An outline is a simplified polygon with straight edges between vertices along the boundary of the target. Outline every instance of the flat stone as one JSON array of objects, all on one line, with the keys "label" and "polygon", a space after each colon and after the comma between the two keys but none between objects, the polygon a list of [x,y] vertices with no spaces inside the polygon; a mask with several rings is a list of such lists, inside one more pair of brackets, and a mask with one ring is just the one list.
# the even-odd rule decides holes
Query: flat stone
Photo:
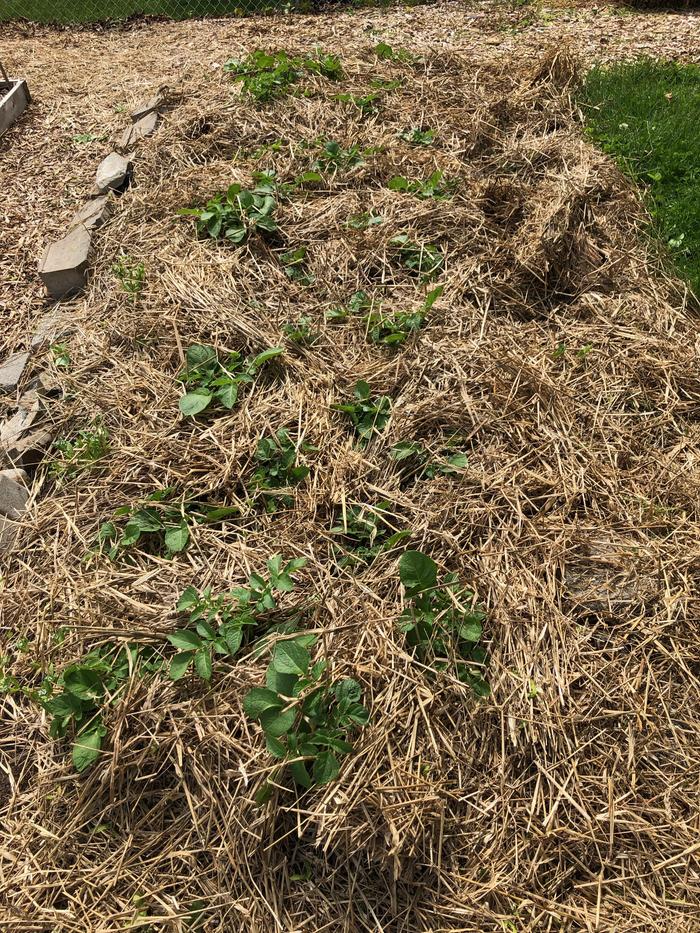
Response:
[{"label": "flat stone", "polygon": [[85,285],[91,239],[90,233],[83,225],[72,228],[62,239],[49,245],[44,254],[39,266],[39,274],[50,295],[54,298],[59,299],[81,291]]},{"label": "flat stone", "polygon": [[0,426],[0,445],[8,455],[11,451],[16,450],[21,441],[35,426],[45,410],[38,391],[32,390],[23,394],[20,399],[17,412],[7,421]]},{"label": "flat stone", "polygon": [[159,91],[147,101],[135,108],[131,115],[132,123],[136,124],[145,117],[158,110],[165,102],[165,95]]},{"label": "flat stone", "polygon": [[64,318],[62,311],[58,306],[43,315],[40,320],[30,342],[30,346],[33,351],[51,344],[61,337],[70,332],[72,328]]},{"label": "flat stone", "polygon": [[111,190],[120,190],[127,185],[132,168],[132,164],[128,158],[115,151],[110,154],[99,164],[96,175],[96,185],[101,194]]},{"label": "flat stone", "polygon": [[109,214],[109,195],[106,194],[87,201],[73,216],[69,224],[69,230],[81,225],[88,230],[96,229],[102,226]]},{"label": "flat stone", "polygon": [[158,121],[158,113],[154,111],[145,116],[137,122],[125,129],[120,139],[119,146],[120,149],[127,150],[134,145],[137,141],[150,135],[155,131]]},{"label": "flat stone", "polygon": [[0,514],[12,520],[18,520],[26,508],[26,503],[29,497],[27,486],[28,477],[24,470],[15,469],[0,471]]},{"label": "flat stone", "polygon": [[6,458],[16,467],[21,467],[27,470],[34,470],[42,461],[47,450],[53,441],[54,431],[50,428],[39,428],[21,437],[15,446],[6,451]]},{"label": "flat stone", "polygon": [[16,388],[22,376],[31,354],[27,351],[14,354],[5,361],[0,367],[0,389],[7,392],[12,391]]}]

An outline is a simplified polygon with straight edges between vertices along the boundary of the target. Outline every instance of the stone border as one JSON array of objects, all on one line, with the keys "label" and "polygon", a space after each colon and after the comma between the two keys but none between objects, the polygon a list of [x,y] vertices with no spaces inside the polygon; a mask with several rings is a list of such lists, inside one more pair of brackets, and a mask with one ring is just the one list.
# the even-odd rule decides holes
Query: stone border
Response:
[{"label": "stone border", "polygon": [[[39,262],[39,275],[52,298],[59,299],[80,293],[85,287],[93,231],[99,229],[107,219],[114,200],[129,186],[132,177],[134,152],[126,151],[156,130],[161,111],[166,102],[167,89],[163,88],[131,114],[131,126],[125,129],[115,150],[103,159],[97,169],[95,190],[71,218],[61,238],[49,244]],[[29,498],[29,473],[39,466],[55,435],[55,428],[49,417],[48,402],[53,391],[43,375],[31,380],[20,395],[11,417],[0,425],[0,554],[11,549]],[[33,352],[52,343],[70,330],[57,307],[41,319],[27,350],[14,353],[0,365],[0,395],[14,393],[22,381]],[[24,82],[16,82],[26,93],[25,107],[30,98]],[[12,90],[18,100],[22,99],[22,92]],[[2,113],[0,109],[0,134],[2,130]]]}]

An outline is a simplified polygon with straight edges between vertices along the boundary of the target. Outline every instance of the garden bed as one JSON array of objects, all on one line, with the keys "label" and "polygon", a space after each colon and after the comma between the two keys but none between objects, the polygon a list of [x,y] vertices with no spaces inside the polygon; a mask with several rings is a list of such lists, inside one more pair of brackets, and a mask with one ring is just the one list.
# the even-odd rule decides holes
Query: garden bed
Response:
[{"label": "garden bed", "polygon": [[[647,220],[636,193],[611,161],[585,141],[575,104],[576,60],[566,51],[506,64],[358,32],[347,17],[339,40],[332,19],[308,20],[304,35],[276,21],[273,34],[231,51],[194,72],[186,32],[168,50],[181,69],[157,134],[140,145],[133,181],[98,234],[87,295],[63,306],[64,336],[31,364],[47,368],[58,445],[35,472],[29,510],[5,576],[1,757],[4,779],[2,919],[60,929],[445,930],[667,927],[698,923],[695,863],[696,679],[697,404],[700,399],[695,320],[686,315],[684,286],[664,273],[637,233]],[[321,686],[324,744],[292,745],[301,723],[278,698],[320,661],[308,678]],[[260,46],[296,59],[270,83],[245,56]],[[94,163],[77,161],[70,184],[85,191]],[[34,327],[42,312],[38,286],[24,308]]]}]

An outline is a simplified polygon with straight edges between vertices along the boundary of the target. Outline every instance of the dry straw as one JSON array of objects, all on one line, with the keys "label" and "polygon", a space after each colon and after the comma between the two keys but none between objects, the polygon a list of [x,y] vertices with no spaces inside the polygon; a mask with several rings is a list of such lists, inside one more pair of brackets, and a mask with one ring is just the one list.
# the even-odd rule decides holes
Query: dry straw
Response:
[{"label": "dry straw", "polygon": [[[173,608],[186,585],[226,590],[277,553],[309,560],[288,603],[314,606],[308,620],[336,674],[357,677],[372,716],[335,783],[299,798],[281,793],[262,810],[251,799],[272,766],[259,729],[241,712],[244,693],[262,682],[265,661],[250,657],[219,667],[212,684],[136,678],[109,714],[107,750],[92,769],[76,779],[63,744],[50,740],[45,714],[19,693],[2,699],[0,917],[6,930],[405,931],[698,930],[697,570],[700,373],[695,328],[678,286],[661,272],[638,236],[643,214],[621,175],[584,141],[571,98],[575,70],[567,53],[551,55],[538,68],[481,66],[459,55],[431,55],[420,65],[379,64],[361,37],[340,48],[347,76],[341,89],[366,94],[370,78],[400,78],[399,88],[383,93],[378,115],[363,118],[320,77],[305,80],[311,96],[292,96],[260,110],[235,94],[226,79],[182,86],[180,100],[138,155],[136,182],[99,236],[89,295],[70,307],[72,370],[56,375],[65,393],[54,409],[60,432],[68,436],[100,414],[111,435],[111,454],[98,469],[61,484],[39,472],[35,501],[4,579],[3,611],[13,675],[35,686],[48,663],[59,670],[91,648],[121,639],[163,646],[166,633],[183,624]],[[396,623],[402,607],[395,551],[352,571],[337,565],[329,532],[342,508],[389,499],[393,526],[472,586],[486,607],[491,697],[480,700],[448,677],[431,677],[408,653]],[[188,551],[173,561],[136,552],[132,563],[83,559],[112,511],[169,484],[232,504],[240,500],[258,438],[281,427],[318,448],[292,509],[272,516],[250,511],[221,527],[197,527]],[[278,217],[286,247],[307,246],[314,286],[289,283],[269,245],[255,241],[241,248],[196,240],[191,223],[176,213],[272,165],[287,180],[307,169],[314,154],[299,143],[320,137],[376,149],[362,164],[281,205]],[[232,413],[195,424],[178,417],[176,375],[184,348],[194,341],[253,352],[284,341],[283,325],[308,316],[321,337],[311,348],[288,347],[281,370],[263,376]],[[398,265],[388,241],[399,233],[438,245],[445,255],[444,290],[419,336],[394,353],[368,343],[361,320],[329,324],[323,314],[362,288],[396,311],[419,307],[427,290]],[[469,463],[459,474],[404,485],[388,450],[398,441],[418,439],[433,450],[457,433]],[[361,450],[332,404],[345,399],[359,378],[394,400],[385,435]],[[393,174],[423,179],[438,167],[458,183],[450,201],[422,200],[386,189]],[[110,268],[120,252],[146,265],[145,289],[136,301],[122,291]],[[436,130],[436,145],[414,148],[396,138],[401,129],[418,125]],[[347,217],[371,209],[385,221],[362,232],[347,228]],[[19,633],[32,638],[29,654],[11,652]],[[254,155],[261,143],[286,140],[279,152]]]}]

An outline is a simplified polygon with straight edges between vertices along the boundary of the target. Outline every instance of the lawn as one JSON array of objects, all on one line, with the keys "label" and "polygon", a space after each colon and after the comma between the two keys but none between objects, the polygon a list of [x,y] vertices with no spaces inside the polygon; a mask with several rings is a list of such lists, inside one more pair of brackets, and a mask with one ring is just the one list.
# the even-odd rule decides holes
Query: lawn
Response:
[{"label": "lawn", "polygon": [[700,133],[697,128],[700,115],[700,67],[691,64],[669,63],[644,59],[636,62],[592,69],[587,77],[582,100],[590,134],[601,147],[616,158],[623,168],[642,188],[658,234],[681,272],[696,293],[700,293]]}]

